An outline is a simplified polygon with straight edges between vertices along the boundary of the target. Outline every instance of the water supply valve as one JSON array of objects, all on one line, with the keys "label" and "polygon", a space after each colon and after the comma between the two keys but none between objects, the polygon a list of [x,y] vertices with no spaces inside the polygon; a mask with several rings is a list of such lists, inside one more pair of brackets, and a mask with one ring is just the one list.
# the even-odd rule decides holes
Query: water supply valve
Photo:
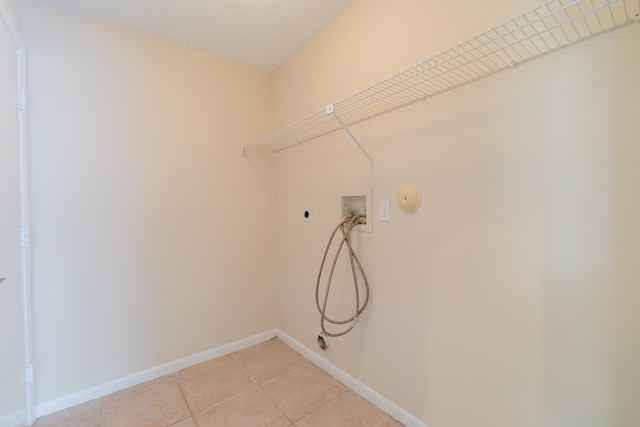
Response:
[{"label": "water supply valve", "polygon": [[325,350],[328,348],[328,344],[326,335],[324,333],[320,333],[317,339],[318,345],[319,345],[321,349]]}]

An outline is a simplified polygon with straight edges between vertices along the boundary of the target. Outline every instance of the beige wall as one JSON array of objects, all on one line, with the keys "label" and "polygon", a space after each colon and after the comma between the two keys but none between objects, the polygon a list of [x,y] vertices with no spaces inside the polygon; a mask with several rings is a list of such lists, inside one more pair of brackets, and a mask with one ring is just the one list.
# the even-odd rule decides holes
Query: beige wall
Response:
[{"label": "beige wall", "polygon": [[275,328],[272,197],[269,171],[264,162],[246,162],[238,148],[268,131],[270,127],[270,77],[265,73],[38,1],[23,2],[23,30],[28,51],[28,67],[32,185],[32,237],[37,389],[38,404],[149,368]]},{"label": "beige wall", "polygon": [[[433,427],[518,426],[634,426],[640,417],[632,397],[640,395],[640,338],[640,262],[640,192],[640,147],[637,143],[637,114],[640,95],[640,27],[635,25],[532,62],[352,129],[376,160],[374,169],[343,132],[276,154],[277,300],[278,325],[281,329]],[[274,74],[275,118],[279,125],[320,109],[537,4],[531,1],[435,2],[367,0],[358,2]],[[314,300],[315,281],[325,243],[338,219],[340,191],[372,187],[375,213],[378,200],[392,200],[391,223],[380,223],[374,215],[373,233],[358,235],[356,244],[372,288],[372,300],[361,325],[347,336],[330,340],[330,349],[324,352],[314,343],[320,327]],[[423,203],[417,212],[404,215],[393,202],[398,189],[409,182],[422,190]],[[313,208],[313,223],[301,222],[302,207]]]}]

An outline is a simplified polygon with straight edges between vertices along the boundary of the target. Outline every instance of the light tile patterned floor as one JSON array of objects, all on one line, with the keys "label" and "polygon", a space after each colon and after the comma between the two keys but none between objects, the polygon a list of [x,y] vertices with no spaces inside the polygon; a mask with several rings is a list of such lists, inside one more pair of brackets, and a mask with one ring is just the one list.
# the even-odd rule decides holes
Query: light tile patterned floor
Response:
[{"label": "light tile patterned floor", "polygon": [[276,338],[243,350],[184,369],[175,373],[39,419],[35,422],[34,427],[167,427],[270,426],[323,427],[356,426],[377,427],[402,425],[347,388]]}]

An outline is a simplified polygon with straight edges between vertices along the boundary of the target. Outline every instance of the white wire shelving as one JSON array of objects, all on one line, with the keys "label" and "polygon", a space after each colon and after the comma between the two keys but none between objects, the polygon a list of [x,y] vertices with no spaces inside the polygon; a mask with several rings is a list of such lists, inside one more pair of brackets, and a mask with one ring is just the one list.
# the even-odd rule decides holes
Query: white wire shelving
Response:
[{"label": "white wire shelving", "polygon": [[251,150],[266,150],[276,153],[342,129],[346,131],[373,165],[373,160],[351,132],[349,127],[472,82],[594,36],[640,21],[640,0],[551,0],[522,14],[399,73],[310,115],[296,121],[240,149],[243,155]]}]

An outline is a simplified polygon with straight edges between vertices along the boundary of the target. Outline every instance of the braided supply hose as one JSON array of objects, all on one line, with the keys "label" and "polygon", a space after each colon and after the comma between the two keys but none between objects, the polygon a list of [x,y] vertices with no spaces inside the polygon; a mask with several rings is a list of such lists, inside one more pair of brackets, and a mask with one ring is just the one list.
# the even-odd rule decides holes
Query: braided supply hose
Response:
[{"label": "braided supply hose", "polygon": [[[364,215],[357,215],[352,217],[345,217],[334,229],[330,237],[325,250],[317,277],[316,290],[316,303],[318,311],[321,317],[321,326],[322,332],[318,338],[318,343],[322,349],[326,349],[328,345],[326,341],[326,337],[337,337],[342,336],[350,332],[359,321],[359,317],[366,307],[369,300],[369,285],[366,275],[360,262],[351,245],[351,232],[357,225],[366,223]],[[326,312],[327,304],[335,268],[341,252],[346,243],[353,280],[355,295],[355,307],[354,314],[350,317],[340,320],[336,320],[327,316]],[[341,230],[342,237],[333,260],[328,277],[322,304],[320,302],[320,290],[321,278],[330,248],[338,230]],[[356,268],[356,266],[362,275],[365,292],[364,300],[361,305],[361,301]],[[343,330],[339,332],[331,332],[327,331],[326,326],[327,322],[334,325],[342,325],[351,324]]]}]

